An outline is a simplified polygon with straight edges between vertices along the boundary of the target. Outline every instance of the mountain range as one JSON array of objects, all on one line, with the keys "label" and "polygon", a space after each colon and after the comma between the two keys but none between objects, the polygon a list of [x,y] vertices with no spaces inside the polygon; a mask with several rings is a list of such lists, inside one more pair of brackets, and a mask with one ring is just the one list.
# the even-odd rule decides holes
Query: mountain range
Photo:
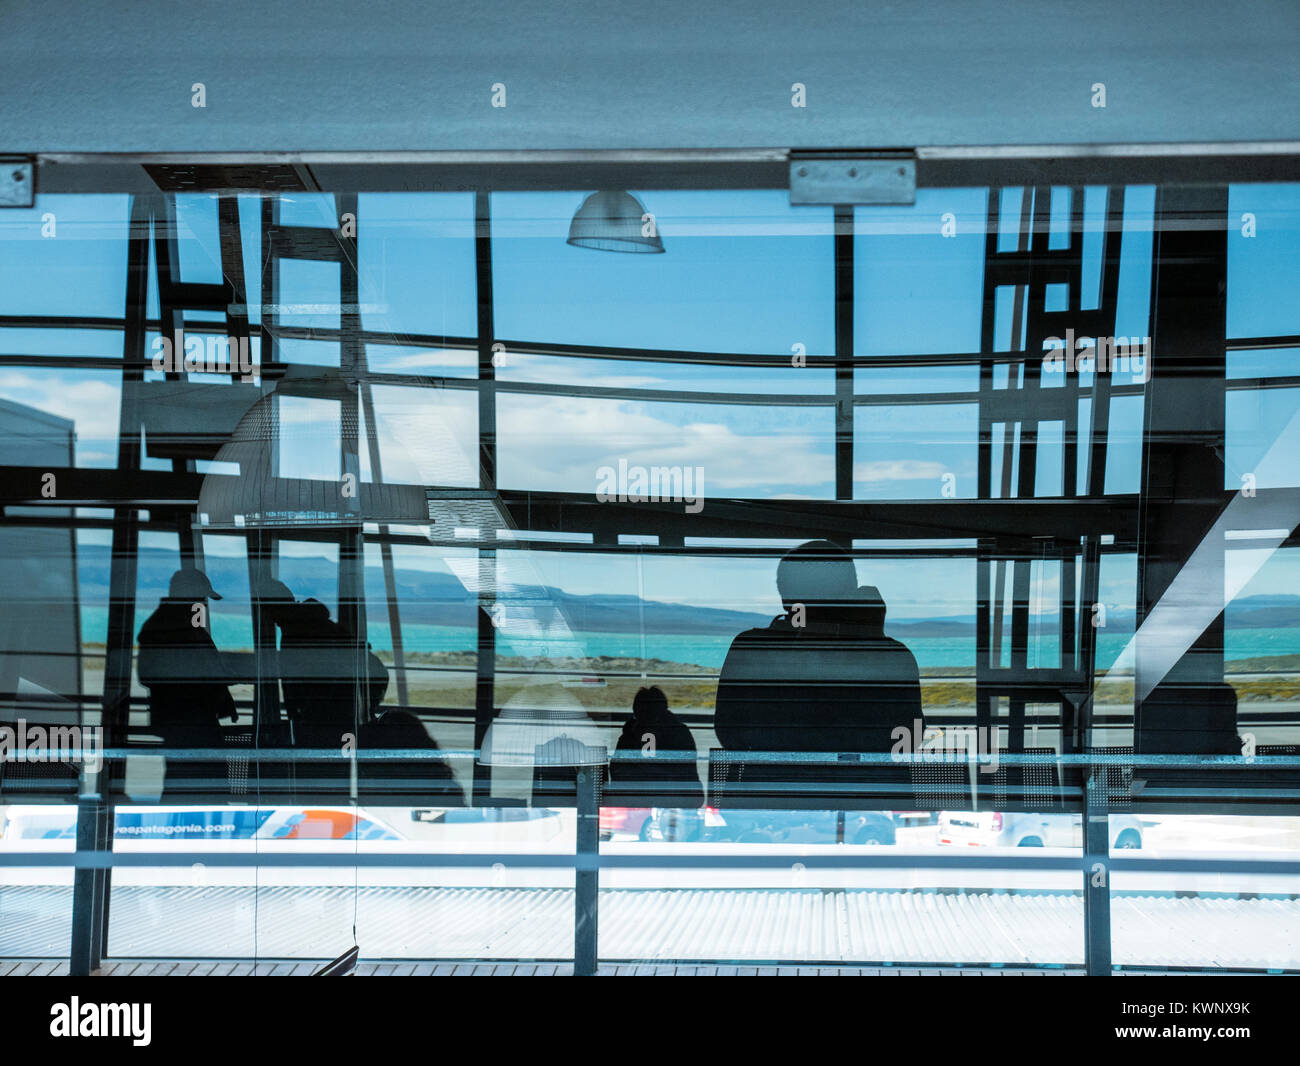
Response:
[{"label": "mountain range", "polygon": [[[535,604],[539,610],[558,609],[575,630],[612,633],[639,632],[669,634],[734,634],[751,627],[768,625],[772,617],[761,613],[650,600],[624,594],[575,594],[545,586],[512,586],[509,601]],[[397,566],[394,575],[403,623],[449,626],[473,626],[476,598],[453,575]],[[1270,594],[1238,598],[1226,610],[1232,626],[1239,628],[1300,628],[1300,595]],[[337,596],[336,564],[323,557],[281,556],[278,574],[300,600],[311,596],[333,606]],[[139,605],[150,610],[165,590],[178,561],[174,551],[142,546],[138,554]],[[81,545],[78,550],[79,595],[83,605],[107,604],[110,550],[107,545]],[[964,638],[974,636],[975,615],[886,621],[889,632],[898,637]],[[249,570],[244,559],[210,555],[205,561],[205,571],[215,589],[246,603]],[[1108,607],[1107,622],[1112,629],[1131,629],[1135,618],[1133,608]],[[366,567],[367,595],[378,602],[385,594],[378,566]],[[223,604],[216,603],[213,610],[221,613]]]}]

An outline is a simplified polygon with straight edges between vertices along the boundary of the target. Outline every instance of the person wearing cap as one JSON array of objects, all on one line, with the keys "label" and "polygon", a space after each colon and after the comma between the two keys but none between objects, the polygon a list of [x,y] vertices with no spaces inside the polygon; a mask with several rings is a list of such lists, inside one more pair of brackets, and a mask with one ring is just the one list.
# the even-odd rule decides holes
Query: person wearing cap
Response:
[{"label": "person wearing cap", "polygon": [[219,747],[225,742],[220,725],[222,719],[237,720],[237,709],[228,687],[232,681],[211,634],[207,601],[221,599],[202,570],[187,566],[171,575],[168,594],[145,622],[139,633],[137,671],[140,682],[150,690],[150,729],[162,737],[166,747]]}]

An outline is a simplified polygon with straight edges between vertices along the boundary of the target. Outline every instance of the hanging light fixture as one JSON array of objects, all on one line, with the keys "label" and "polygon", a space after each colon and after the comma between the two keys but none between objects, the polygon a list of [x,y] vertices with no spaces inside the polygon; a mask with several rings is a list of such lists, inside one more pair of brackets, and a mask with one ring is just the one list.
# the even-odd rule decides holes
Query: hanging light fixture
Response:
[{"label": "hanging light fixture", "polygon": [[579,247],[609,251],[639,253],[663,253],[664,249],[654,218],[635,197],[625,191],[604,190],[591,194],[580,207],[572,219],[567,243]]}]

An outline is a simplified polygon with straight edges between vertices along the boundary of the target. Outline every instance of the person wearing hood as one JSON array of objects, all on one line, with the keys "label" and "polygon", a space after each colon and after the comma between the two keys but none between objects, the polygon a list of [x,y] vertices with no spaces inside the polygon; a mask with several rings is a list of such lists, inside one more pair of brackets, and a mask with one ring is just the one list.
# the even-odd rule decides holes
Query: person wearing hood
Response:
[{"label": "person wearing hood", "polygon": [[886,606],[876,587],[859,587],[853,559],[840,547],[828,541],[810,541],[790,551],[777,566],[777,588],[786,611],[765,628],[751,629],[734,638],[721,671],[715,708],[715,732],[723,748],[740,751],[878,753],[891,751],[895,726],[911,729],[923,718],[919,672],[915,658],[906,646],[884,634]]}]

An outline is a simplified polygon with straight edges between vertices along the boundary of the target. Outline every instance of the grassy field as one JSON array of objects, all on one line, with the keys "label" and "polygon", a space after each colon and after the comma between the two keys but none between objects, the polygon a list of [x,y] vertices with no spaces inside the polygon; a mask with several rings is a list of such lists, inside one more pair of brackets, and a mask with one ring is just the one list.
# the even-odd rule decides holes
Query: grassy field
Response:
[{"label": "grassy field", "polygon": [[[716,697],[717,671],[692,663],[612,657],[556,658],[549,661],[549,676],[536,674],[537,661],[528,657],[497,656],[496,701],[499,707],[527,687],[540,683],[560,684],[584,708],[594,711],[629,711],[638,688],[655,683],[665,692],[673,709],[690,712],[712,711]],[[471,650],[452,652],[419,652],[407,654],[408,698],[411,705],[468,709],[474,707],[476,654]],[[1239,704],[1300,703],[1300,654],[1231,660],[1225,664],[1226,678],[1236,691]],[[929,667],[921,669],[923,706],[927,708],[973,707],[975,696],[974,667]],[[1098,696],[1105,704],[1132,704],[1132,678],[1122,675],[1102,682]],[[102,645],[86,647],[85,692],[97,692],[102,680]],[[397,703],[396,681],[390,683],[385,703]],[[392,655],[381,651],[380,658],[392,669]],[[581,684],[579,678],[596,679],[605,683]]]},{"label": "grassy field", "polygon": [[[568,675],[603,678],[605,685],[571,685],[566,688],[581,705],[590,710],[629,709],[638,688],[655,683],[665,692],[673,709],[696,712],[712,710],[716,697],[717,675],[697,665],[654,660],[646,661],[603,658],[579,660],[555,660],[551,667]],[[1239,704],[1300,702],[1300,656],[1279,656],[1227,662],[1226,680],[1235,688]],[[474,697],[474,657],[470,652],[444,656],[427,653],[408,658],[408,667],[422,665],[462,668],[445,671],[408,670],[411,703],[471,708]],[[974,668],[922,668],[922,701],[925,708],[973,707],[975,700]],[[497,703],[502,704],[533,681],[529,659],[503,657],[498,660]],[[1131,704],[1133,691],[1132,677],[1120,676],[1102,682],[1099,691],[1100,702],[1119,706]],[[395,701],[394,686],[390,686],[389,702]],[[1240,676],[1266,673],[1274,676]]]}]

